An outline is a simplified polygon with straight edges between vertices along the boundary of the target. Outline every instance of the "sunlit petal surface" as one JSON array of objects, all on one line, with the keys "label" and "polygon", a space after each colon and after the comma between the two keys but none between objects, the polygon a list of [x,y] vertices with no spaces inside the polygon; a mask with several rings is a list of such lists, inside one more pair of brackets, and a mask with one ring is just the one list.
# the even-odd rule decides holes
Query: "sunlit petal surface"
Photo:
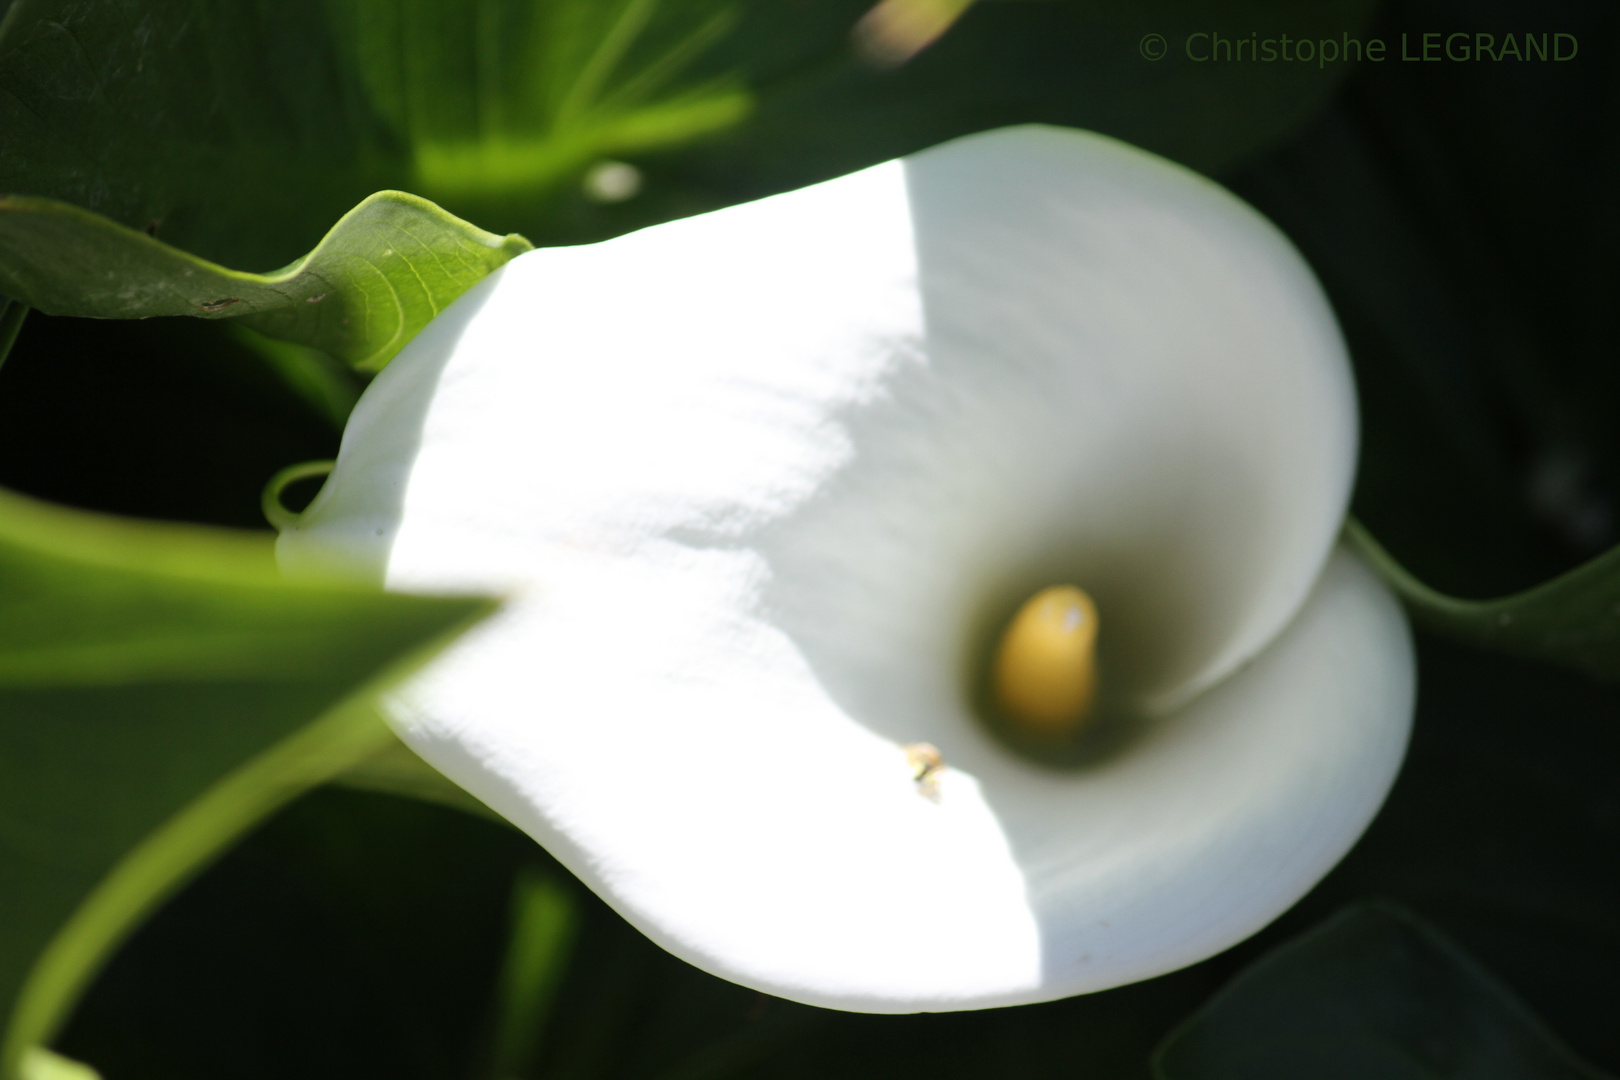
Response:
[{"label": "sunlit petal surface", "polygon": [[[390,705],[399,733],[429,761],[538,839],[635,924],[679,956],[736,981],[813,1004],[876,1011],[965,1008],[1049,999],[1167,972],[1242,939],[1287,907],[1341,856],[1375,811],[1401,760],[1412,701],[1411,651],[1399,612],[1375,579],[1334,547],[1356,453],[1354,398],[1340,337],[1311,274],[1273,227],[1221,189],[1159,159],[1093,134],[1021,127],[972,137],[826,184],[590,246],[523,255],[463,297],[392,362],[355,409],[334,476],[280,550],[290,573],[344,563],[403,589],[494,589],[513,601]],[[1061,581],[1085,587],[1101,611],[1101,678],[1122,712],[1077,764],[1060,771],[1015,757],[984,731],[971,702],[999,623],[1036,589]],[[925,791],[902,748],[923,741],[937,746],[947,767]]]}]

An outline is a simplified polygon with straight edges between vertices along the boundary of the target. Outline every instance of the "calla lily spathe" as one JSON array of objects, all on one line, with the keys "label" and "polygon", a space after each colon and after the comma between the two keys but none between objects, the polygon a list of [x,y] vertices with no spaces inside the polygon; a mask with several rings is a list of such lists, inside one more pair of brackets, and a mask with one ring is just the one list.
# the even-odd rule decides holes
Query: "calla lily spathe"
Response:
[{"label": "calla lily spathe", "polygon": [[[540,842],[650,938],[699,967],[760,990],[814,1004],[875,1012],[957,1009],[1040,1001],[1140,980],[1202,959],[1252,934],[1295,901],[1343,855],[1375,813],[1404,755],[1414,691],[1411,647],[1401,613],[1380,583],[1337,543],[1355,463],[1356,411],[1344,346],[1312,274],[1274,227],[1221,188],[1161,159],[1092,133],[1025,126],[978,135],[813,187],[586,246],[525,254],[460,298],[397,357],[360,400],[327,486],[279,545],[286,570],[355,566],[402,590],[495,590],[511,600],[387,705],[395,729],[424,758]],[[974,687],[998,622],[1039,587],[1080,583],[1101,610],[1104,674],[1137,714],[1075,768],[1055,770],[1008,753],[973,716]],[[938,748],[946,767],[921,791],[903,748],[923,741]]]}]

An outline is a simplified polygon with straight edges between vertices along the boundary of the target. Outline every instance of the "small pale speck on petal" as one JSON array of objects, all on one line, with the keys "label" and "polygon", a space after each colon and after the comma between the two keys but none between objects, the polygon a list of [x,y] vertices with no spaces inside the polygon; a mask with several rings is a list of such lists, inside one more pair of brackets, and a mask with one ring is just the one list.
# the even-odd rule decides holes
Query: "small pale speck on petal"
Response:
[{"label": "small pale speck on petal", "polygon": [[945,767],[942,755],[936,747],[927,742],[918,742],[905,745],[903,749],[919,794],[932,800],[938,800],[938,780]]}]

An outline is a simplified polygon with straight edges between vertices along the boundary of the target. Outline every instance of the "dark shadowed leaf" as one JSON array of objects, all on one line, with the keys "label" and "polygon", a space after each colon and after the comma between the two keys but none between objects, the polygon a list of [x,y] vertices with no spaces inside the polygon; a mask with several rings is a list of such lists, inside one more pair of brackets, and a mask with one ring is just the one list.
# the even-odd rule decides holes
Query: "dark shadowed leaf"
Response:
[{"label": "dark shadowed leaf", "polygon": [[1255,963],[1168,1038],[1155,1056],[1159,1080],[1515,1080],[1600,1080],[1605,1075],[1580,1060],[1508,991],[1458,947],[1416,917],[1393,906],[1376,904],[1351,908]]}]

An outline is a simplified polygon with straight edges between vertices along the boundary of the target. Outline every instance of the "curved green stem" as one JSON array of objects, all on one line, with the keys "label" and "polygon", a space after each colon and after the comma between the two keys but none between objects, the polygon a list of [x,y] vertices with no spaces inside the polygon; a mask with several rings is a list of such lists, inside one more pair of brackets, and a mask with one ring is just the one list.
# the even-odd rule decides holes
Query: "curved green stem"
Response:
[{"label": "curved green stem", "polygon": [[266,484],[261,495],[261,509],[268,522],[279,532],[294,526],[301,516],[301,512],[290,511],[281,501],[281,495],[290,485],[301,480],[329,475],[337,462],[328,459],[303,462],[285,467],[274,474]]},{"label": "curved green stem", "polygon": [[1402,567],[1359,522],[1349,518],[1346,524],[1346,538],[1400,597],[1418,626],[1481,647],[1557,663],[1605,679],[1620,677],[1620,545],[1534,588],[1496,599],[1468,600],[1447,596],[1427,586]]}]

